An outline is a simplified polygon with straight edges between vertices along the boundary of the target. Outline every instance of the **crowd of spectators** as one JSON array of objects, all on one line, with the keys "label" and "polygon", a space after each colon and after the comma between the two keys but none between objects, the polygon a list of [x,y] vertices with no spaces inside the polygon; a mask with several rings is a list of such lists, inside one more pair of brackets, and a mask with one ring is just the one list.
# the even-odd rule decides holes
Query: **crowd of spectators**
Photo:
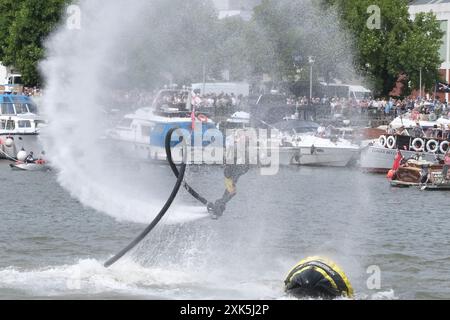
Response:
[{"label": "crowd of spectators", "polygon": [[[354,115],[358,115],[371,112],[386,117],[394,118],[401,115],[415,121],[434,121],[441,117],[450,118],[450,107],[446,101],[407,98],[403,99],[385,98],[367,98],[358,100],[354,99],[334,97],[313,97],[311,100],[305,96],[298,97],[291,95],[286,97],[286,105],[319,107],[327,113],[331,115],[337,114]],[[246,104],[247,98],[242,95],[237,95],[233,93],[208,93],[203,95],[198,92],[192,92],[190,96],[191,98],[191,104],[198,108],[207,108],[236,110],[242,107]],[[128,106],[135,109],[152,105],[158,91],[153,91],[134,89],[132,90],[119,90],[113,91],[109,94],[109,98],[116,107]],[[163,96],[164,101],[159,101],[158,104],[164,104],[175,107],[186,106],[188,97],[187,91],[181,91],[181,93]],[[40,97],[42,93],[41,89],[37,87],[24,87],[22,92],[26,95],[36,97]]]},{"label": "crowd of spectators", "polygon": [[353,114],[357,115],[361,114],[374,113],[386,117],[394,118],[401,115],[410,118],[411,120],[430,121],[434,121],[441,117],[450,118],[450,107],[446,101],[444,102],[438,100],[428,99],[419,99],[407,98],[403,99],[369,98],[360,100],[334,97],[330,98],[325,97],[321,98],[313,98],[310,103],[308,97],[298,97],[292,96],[287,98],[287,104],[290,105],[304,106],[308,105],[325,107],[331,114],[345,114],[349,115]]}]

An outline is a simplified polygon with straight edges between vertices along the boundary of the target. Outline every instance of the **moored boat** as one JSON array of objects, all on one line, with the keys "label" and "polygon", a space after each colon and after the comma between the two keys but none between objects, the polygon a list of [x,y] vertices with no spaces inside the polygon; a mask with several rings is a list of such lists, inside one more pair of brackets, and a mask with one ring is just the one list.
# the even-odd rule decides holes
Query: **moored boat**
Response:
[{"label": "moored boat", "polygon": [[[405,160],[399,152],[395,159],[393,167],[389,172],[388,176],[391,186],[396,187],[419,187],[423,190],[450,190],[449,159],[442,161],[435,161],[433,162],[427,161],[420,157],[413,159]],[[445,157],[450,159],[450,154]]]},{"label": "moored boat", "polygon": [[338,135],[331,132],[318,135],[319,125],[313,122],[300,120],[289,120],[284,122],[276,124],[275,127],[279,128],[283,135],[280,150],[280,164],[286,164],[318,166],[344,167],[349,165],[359,156],[360,147],[348,140],[342,138]]},{"label": "moored boat", "polygon": [[37,114],[37,106],[28,96],[13,94],[2,94],[0,97],[1,110],[0,108],[0,159],[15,159],[19,151],[23,149],[28,152],[32,151],[38,153],[43,151],[39,139],[39,135],[40,129],[45,123],[44,119]]},{"label": "moored boat", "polygon": [[[108,139],[118,147],[118,151],[126,156],[134,159],[160,162],[161,161],[166,161],[165,142],[165,138],[170,129],[175,128],[183,129],[192,133],[192,128],[193,122],[197,129],[191,136],[192,139],[198,139],[202,141],[204,135],[207,130],[216,128],[215,123],[204,114],[196,113],[193,115],[189,105],[184,104],[186,99],[191,100],[190,92],[186,90],[161,90],[156,97],[151,107],[140,108],[135,113],[126,115],[116,128],[108,132]],[[199,148],[203,148],[203,143],[201,143]],[[176,99],[175,96],[180,97]]]},{"label": "moored boat", "polygon": [[373,172],[386,173],[391,167],[398,149],[401,151],[404,158],[413,158],[418,152],[425,161],[433,162],[442,158],[449,148],[450,141],[436,135],[432,135],[429,137],[414,137],[398,134],[390,135],[386,134],[380,136],[378,140],[363,149],[361,153],[360,166],[364,170]]}]

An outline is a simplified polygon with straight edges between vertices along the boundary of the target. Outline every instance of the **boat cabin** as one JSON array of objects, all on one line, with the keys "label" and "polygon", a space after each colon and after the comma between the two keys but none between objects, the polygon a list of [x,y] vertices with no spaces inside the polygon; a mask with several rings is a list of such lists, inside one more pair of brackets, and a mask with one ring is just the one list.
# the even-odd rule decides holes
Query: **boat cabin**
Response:
[{"label": "boat cabin", "polygon": [[9,115],[7,116],[26,114],[32,113],[37,115],[38,111],[36,104],[32,101],[30,97],[22,95],[8,94],[2,94],[0,97],[0,115]]}]

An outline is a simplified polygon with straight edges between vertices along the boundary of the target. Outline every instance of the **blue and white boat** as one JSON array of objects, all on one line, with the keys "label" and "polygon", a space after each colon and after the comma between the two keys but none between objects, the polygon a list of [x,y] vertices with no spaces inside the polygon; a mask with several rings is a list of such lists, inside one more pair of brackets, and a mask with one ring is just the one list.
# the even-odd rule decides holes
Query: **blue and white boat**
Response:
[{"label": "blue and white boat", "polygon": [[[161,90],[155,99],[152,106],[138,109],[135,113],[126,115],[115,129],[108,132],[108,138],[117,146],[121,153],[128,157],[141,160],[162,161],[166,161],[165,142],[165,138],[169,130],[173,128],[177,128],[184,129],[191,133],[192,145],[194,140],[203,141],[203,136],[208,129],[216,129],[215,123],[203,114],[196,114],[196,118],[195,125],[197,129],[192,135],[192,121],[190,107],[186,101],[191,99],[188,91],[182,90]],[[179,97],[174,100],[173,95]],[[202,142],[202,146],[206,145]]]},{"label": "blue and white boat", "polygon": [[5,159],[16,158],[19,151],[24,150],[27,152],[33,151],[34,155],[39,155],[43,150],[39,138],[39,132],[41,127],[45,126],[45,121],[42,117],[38,115],[38,110],[36,105],[30,97],[23,95],[6,93],[0,95],[0,158]]}]

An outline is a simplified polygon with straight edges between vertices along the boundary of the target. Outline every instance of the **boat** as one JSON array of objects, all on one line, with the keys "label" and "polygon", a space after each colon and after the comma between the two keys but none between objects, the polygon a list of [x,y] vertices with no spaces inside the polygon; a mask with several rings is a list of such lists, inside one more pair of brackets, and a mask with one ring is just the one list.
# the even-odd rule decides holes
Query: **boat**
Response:
[{"label": "boat", "polygon": [[344,167],[349,165],[359,156],[360,147],[348,140],[343,138],[331,131],[327,134],[319,136],[317,133],[319,126],[318,124],[310,121],[298,120],[287,120],[273,125],[282,132],[280,151],[280,164],[285,165],[290,164],[297,165]]},{"label": "boat", "polygon": [[[362,149],[360,160],[360,166],[363,170],[378,173],[387,173],[391,167],[398,149],[401,151],[404,158],[408,159],[413,157],[419,153],[424,160],[431,162],[438,160],[444,156],[450,145],[450,137],[444,131],[441,126],[436,124],[436,122],[430,123],[421,123],[425,126],[422,127],[428,134],[422,137],[413,137],[411,133],[411,123],[408,123],[409,127],[403,126],[404,130],[408,131],[408,135],[398,134],[386,134],[380,135],[378,139],[374,141]],[[391,128],[397,127],[396,119],[394,124],[391,123]],[[442,119],[440,123],[443,124],[445,119]]]},{"label": "boat", "polygon": [[411,114],[405,114],[407,115],[400,116],[395,118],[390,124],[394,129],[397,129],[403,126],[403,127],[408,128],[412,128],[417,124],[415,123],[419,123],[422,128],[425,129],[433,128],[437,125],[438,127],[450,125],[450,119],[444,118],[446,117],[441,117],[433,121],[427,120],[413,119],[417,118]]},{"label": "boat", "polygon": [[[186,100],[190,101],[191,93],[187,90],[165,89],[159,91],[151,106],[138,109],[132,114],[127,114],[115,128],[107,132],[107,139],[112,142],[125,156],[133,159],[157,162],[166,162],[165,142],[165,138],[170,129],[176,127],[191,132],[193,120],[190,103],[186,104]],[[195,125],[197,128],[191,136],[192,142],[196,139],[202,140],[201,148],[205,145],[203,142],[203,136],[208,129],[216,129],[216,124],[203,113],[195,113]]]},{"label": "boat", "polygon": [[45,126],[45,121],[38,113],[36,104],[28,96],[17,94],[7,94],[0,94],[0,159],[16,159],[17,154],[20,150],[24,150],[28,152],[32,151],[37,154],[43,151],[39,139],[39,134],[41,127]]},{"label": "boat", "polygon": [[14,162],[16,163],[11,163],[10,166],[13,170],[28,171],[46,171],[50,170],[50,167],[45,161],[41,160],[37,160],[36,162],[32,163],[27,163],[20,161]]},{"label": "boat", "polygon": [[417,158],[407,160],[396,169],[389,172],[388,176],[391,186],[403,188],[412,187],[418,187],[422,190],[450,190],[450,177],[448,169],[440,162],[429,162],[420,157],[415,157]]},{"label": "boat", "polygon": [[299,152],[293,157],[293,164],[302,165],[324,166],[339,167],[344,167],[348,166],[356,159],[359,154],[360,148],[356,145],[347,140],[336,137],[323,138],[312,135],[303,135],[297,136],[295,145]]}]

